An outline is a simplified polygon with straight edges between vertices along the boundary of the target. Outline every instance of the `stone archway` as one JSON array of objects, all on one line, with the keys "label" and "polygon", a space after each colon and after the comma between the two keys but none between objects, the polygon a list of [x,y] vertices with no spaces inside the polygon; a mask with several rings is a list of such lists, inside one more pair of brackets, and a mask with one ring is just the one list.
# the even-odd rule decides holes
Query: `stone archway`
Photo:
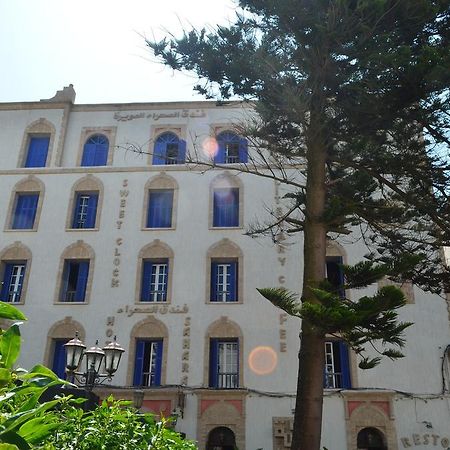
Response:
[{"label": "stone archway", "polygon": [[213,429],[209,432],[208,437],[206,449],[209,450],[236,450],[236,444],[235,435],[233,431],[227,427],[221,426]]}]

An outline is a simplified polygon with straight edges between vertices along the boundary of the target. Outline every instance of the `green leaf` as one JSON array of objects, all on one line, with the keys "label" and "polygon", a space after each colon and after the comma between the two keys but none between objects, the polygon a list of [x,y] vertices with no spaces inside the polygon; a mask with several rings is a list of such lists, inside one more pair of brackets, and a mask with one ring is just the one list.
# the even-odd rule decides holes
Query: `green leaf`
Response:
[{"label": "green leaf", "polygon": [[291,292],[284,288],[257,288],[257,290],[262,296],[268,300],[275,306],[283,310],[292,316],[299,317],[299,313],[301,306],[297,299],[297,295]]},{"label": "green leaf", "polygon": [[11,381],[11,373],[10,369],[2,368],[0,368],[0,387],[5,386]]},{"label": "green leaf", "polygon": [[19,327],[16,323],[6,330],[4,334],[0,336],[0,343],[1,363],[3,367],[8,368],[12,368],[19,354],[20,350],[20,332]]},{"label": "green leaf", "polygon": [[365,370],[373,368],[378,365],[381,361],[381,358],[379,357],[371,358],[365,357],[358,363],[359,368]]},{"label": "green leaf", "polygon": [[4,319],[17,320],[27,320],[26,316],[18,309],[9,303],[1,302],[0,303],[0,318]]},{"label": "green leaf", "polygon": [[44,416],[29,420],[25,424],[20,427],[18,434],[24,438],[28,443],[32,444],[36,444],[41,442],[47,437],[56,429],[62,424],[60,423],[55,423],[56,417],[53,417],[53,422],[49,422],[49,417]]},{"label": "green leaf", "polygon": [[14,444],[0,443],[0,450],[19,450],[19,448],[15,445]]}]

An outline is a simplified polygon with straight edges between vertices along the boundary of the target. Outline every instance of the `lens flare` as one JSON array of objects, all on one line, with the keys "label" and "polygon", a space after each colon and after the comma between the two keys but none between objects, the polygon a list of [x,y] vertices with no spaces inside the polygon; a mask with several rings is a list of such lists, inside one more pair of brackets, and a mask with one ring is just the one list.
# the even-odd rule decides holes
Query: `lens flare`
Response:
[{"label": "lens flare", "polygon": [[250,353],[248,359],[248,363],[250,368],[255,374],[260,375],[267,375],[273,372],[277,366],[277,362],[278,358],[276,353],[272,347],[266,346],[260,346],[253,349]]},{"label": "lens flare", "polygon": [[204,153],[210,160],[214,159],[214,158],[217,154],[219,147],[217,140],[213,137],[209,137],[205,138],[202,144],[202,149]]}]

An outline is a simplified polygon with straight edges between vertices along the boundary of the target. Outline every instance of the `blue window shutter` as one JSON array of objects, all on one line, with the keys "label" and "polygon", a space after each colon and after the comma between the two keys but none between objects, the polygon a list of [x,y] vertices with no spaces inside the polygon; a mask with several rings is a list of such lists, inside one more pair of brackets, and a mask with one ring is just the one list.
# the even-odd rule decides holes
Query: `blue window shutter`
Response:
[{"label": "blue window shutter", "polygon": [[231,191],[232,199],[233,203],[230,207],[231,211],[230,216],[231,216],[229,220],[231,222],[226,226],[239,226],[239,189],[234,187]]},{"label": "blue window shutter", "polygon": [[211,287],[210,300],[212,301],[216,301],[218,300],[217,293],[217,289],[218,289],[217,285],[218,267],[218,263],[212,261],[211,266]]},{"label": "blue window shutter", "polygon": [[237,261],[231,262],[229,266],[230,276],[229,281],[230,279],[230,287],[226,297],[226,301],[233,302],[237,301],[238,300],[237,291],[237,284],[238,280],[237,275],[237,262],[235,262]]},{"label": "blue window shutter", "polygon": [[219,164],[223,164],[225,161],[226,152],[225,149],[225,142],[219,139],[218,138],[217,144],[218,142],[218,150],[216,154],[214,156],[214,162]]},{"label": "blue window shutter", "polygon": [[246,139],[244,138],[240,138],[239,141],[239,162],[243,163],[247,163],[248,161],[248,144]]},{"label": "blue window shutter", "polygon": [[20,195],[20,193],[17,197],[16,209],[15,207],[12,229],[32,229],[34,225],[34,222],[36,214],[39,194],[28,194]]},{"label": "blue window shutter", "polygon": [[161,376],[162,362],[163,346],[163,342],[163,340],[156,341],[156,357],[155,366],[154,381],[154,385],[159,386],[161,383]]},{"label": "blue window shutter", "polygon": [[350,388],[351,386],[349,359],[348,349],[347,345],[343,342],[339,342],[339,353],[341,366],[342,378],[342,388]]},{"label": "blue window shutter", "polygon": [[54,342],[54,350],[52,368],[53,371],[59,378],[64,379],[66,378],[65,368],[66,364],[66,349],[64,345],[67,341],[62,339],[55,339]]},{"label": "blue window shutter", "polygon": [[149,301],[151,300],[150,291],[151,275],[152,271],[152,265],[151,261],[144,261],[143,264],[142,282],[141,285],[141,301]]},{"label": "blue window shutter", "polygon": [[166,163],[166,142],[162,140],[158,139],[155,143],[153,153],[153,157],[152,164],[155,165],[165,165]]},{"label": "blue window shutter", "polygon": [[133,386],[142,386],[143,367],[145,347],[146,341],[140,340],[136,340],[136,349],[135,360],[134,373]]},{"label": "blue window shutter", "polygon": [[178,154],[178,159],[177,163],[180,164],[184,164],[186,161],[186,141],[182,140],[179,141]]},{"label": "blue window shutter", "polygon": [[218,387],[218,349],[219,339],[210,339],[210,349],[209,372],[209,387]]},{"label": "blue window shutter", "polygon": [[149,202],[147,220],[147,228],[170,228],[172,225],[173,192],[174,190],[168,190],[164,191],[149,191]]},{"label": "blue window shutter", "polygon": [[5,264],[5,268],[3,276],[1,292],[0,297],[0,301],[7,302],[8,302],[8,293],[10,285],[13,267],[13,264]]},{"label": "blue window shutter", "polygon": [[27,157],[25,163],[25,167],[45,167],[46,165],[49,143],[50,137],[32,137],[29,143]]},{"label": "blue window shutter", "polygon": [[78,263],[79,265],[77,283],[75,297],[75,301],[83,302],[85,299],[86,289],[89,270],[89,261],[82,261]]},{"label": "blue window shutter", "polygon": [[95,227],[98,198],[98,194],[91,194],[89,197],[87,208],[87,213],[86,217],[85,228],[93,228]]},{"label": "blue window shutter", "polygon": [[62,282],[61,296],[60,301],[64,302],[67,301],[68,281],[71,268],[71,262],[66,260],[64,264],[64,266]]},{"label": "blue window shutter", "polygon": [[99,166],[103,166],[107,165],[108,153],[108,144],[107,142],[105,143],[100,143],[96,144],[96,146],[94,154],[94,164],[92,165]]},{"label": "blue window shutter", "polygon": [[223,226],[222,223],[221,205],[219,192],[215,191],[213,193],[213,226],[216,227]]},{"label": "blue window shutter", "polygon": [[81,207],[81,194],[77,194],[76,196],[75,205],[72,223],[72,228],[80,228],[79,224],[78,223],[78,218],[77,220]]},{"label": "blue window shutter", "polygon": [[81,166],[94,166],[95,164],[95,160],[96,144],[86,143],[84,146],[83,154],[82,159]]}]

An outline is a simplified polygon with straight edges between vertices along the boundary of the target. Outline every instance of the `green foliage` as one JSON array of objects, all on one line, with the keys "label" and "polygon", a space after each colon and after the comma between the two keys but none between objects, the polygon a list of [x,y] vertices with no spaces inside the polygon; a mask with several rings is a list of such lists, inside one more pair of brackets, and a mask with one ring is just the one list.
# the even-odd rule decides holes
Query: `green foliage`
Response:
[{"label": "green foliage", "polygon": [[84,412],[78,408],[70,407],[62,409],[60,418],[63,422],[46,444],[46,450],[68,449],[85,450],[107,450],[136,449],[148,450],[152,449],[165,450],[194,450],[197,446],[191,441],[183,440],[180,435],[170,428],[171,420],[163,418],[157,422],[152,414],[140,414],[125,401],[117,401],[110,397],[103,401],[100,406],[92,411]]},{"label": "green foliage", "polygon": [[[180,435],[170,428],[170,419],[162,419],[156,423],[151,414],[140,414],[135,410],[128,407],[129,402],[117,401],[109,398],[93,411],[85,412],[79,408],[79,400],[63,397],[45,402],[39,401],[47,388],[67,383],[58,378],[54,372],[42,365],[36,365],[28,372],[22,369],[14,370],[14,364],[20,352],[20,335],[18,323],[12,323],[6,330],[0,330],[0,450],[27,450],[31,449],[52,450],[123,450],[127,449],[164,450],[192,450],[196,448],[193,442],[181,439]],[[25,316],[11,304],[0,303],[0,319],[17,320],[26,320]]]},{"label": "green foliage", "polygon": [[[273,304],[293,316],[306,320],[324,335],[329,334],[338,336],[347,342],[361,358],[359,367],[363,369],[373,368],[381,362],[383,356],[393,359],[404,357],[403,353],[394,347],[402,348],[404,344],[403,334],[405,329],[413,324],[406,322],[402,322],[398,320],[397,310],[405,304],[405,299],[401,290],[394,286],[386,286],[381,288],[372,296],[364,296],[355,301],[351,301],[341,296],[342,289],[366,287],[376,282],[387,274],[393,275],[396,270],[404,270],[406,265],[400,264],[395,268],[388,265],[381,265],[368,261],[351,266],[342,266],[345,276],[345,285],[335,287],[325,280],[317,288],[309,288],[315,297],[314,303],[310,301],[299,303],[296,295],[283,288],[275,288],[257,289],[261,294]],[[367,344],[371,345],[381,355],[374,358],[364,356]]]}]

